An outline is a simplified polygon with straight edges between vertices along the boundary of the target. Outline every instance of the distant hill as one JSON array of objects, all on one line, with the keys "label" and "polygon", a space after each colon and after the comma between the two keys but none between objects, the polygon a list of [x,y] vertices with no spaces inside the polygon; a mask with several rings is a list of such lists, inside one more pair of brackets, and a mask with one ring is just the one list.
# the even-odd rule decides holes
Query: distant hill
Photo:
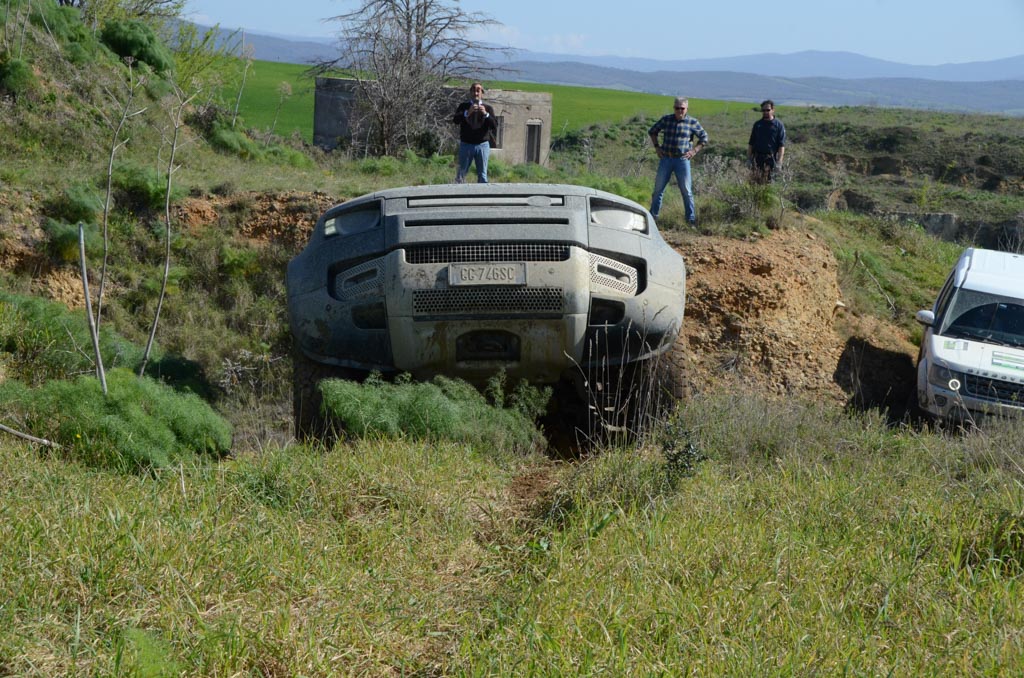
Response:
[{"label": "distant hill", "polygon": [[911,65],[877,59],[849,52],[805,51],[787,54],[766,53],[723,58],[680,60],[660,60],[611,56],[583,56],[544,53],[515,50],[508,61],[551,62],[570,62],[640,72],[679,71],[723,71],[792,78],[822,77],[848,79],[899,78],[924,79],[955,82],[976,82],[1006,80],[1024,80],[1024,55],[991,61],[927,66]]},{"label": "distant hill", "polygon": [[[513,50],[510,61],[500,64],[499,79],[620,89],[665,94],[683,93],[694,97],[755,102],[768,97],[784,105],[867,105],[1024,115],[1024,55],[994,61],[921,66],[896,63],[847,52],[806,51],[787,54],[768,53],[724,58],[668,61],[611,56],[592,57]],[[331,39],[298,40],[246,31],[245,44],[253,49],[256,59],[287,63],[308,64],[336,55],[337,47]],[[221,41],[229,40],[232,30],[220,29]],[[236,44],[242,34],[233,36]]]},{"label": "distant hill", "polygon": [[[266,61],[299,64],[310,64],[336,55],[337,51],[334,39],[299,39],[251,32],[220,27],[218,31],[218,44],[241,45],[243,38],[245,46],[253,50],[255,59]],[[201,33],[212,27],[196,24]]]},{"label": "distant hill", "polygon": [[681,94],[702,98],[756,102],[769,97],[779,104],[802,105],[863,105],[1024,115],[1024,82],[1010,80],[990,82],[954,82],[904,78],[875,78],[847,79],[818,77],[808,78],[773,77],[755,74],[713,71],[685,72],[668,71],[642,72],[593,66],[574,62],[515,62],[499,75],[502,79],[532,82],[623,89],[668,95]]}]

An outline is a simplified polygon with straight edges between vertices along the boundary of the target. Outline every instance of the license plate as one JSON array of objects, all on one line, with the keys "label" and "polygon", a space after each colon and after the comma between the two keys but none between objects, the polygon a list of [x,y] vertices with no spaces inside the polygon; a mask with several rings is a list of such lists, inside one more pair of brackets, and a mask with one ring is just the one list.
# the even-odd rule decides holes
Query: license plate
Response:
[{"label": "license plate", "polygon": [[449,285],[454,286],[508,285],[521,286],[526,285],[526,268],[524,262],[513,262],[509,263],[454,263],[449,265]]}]

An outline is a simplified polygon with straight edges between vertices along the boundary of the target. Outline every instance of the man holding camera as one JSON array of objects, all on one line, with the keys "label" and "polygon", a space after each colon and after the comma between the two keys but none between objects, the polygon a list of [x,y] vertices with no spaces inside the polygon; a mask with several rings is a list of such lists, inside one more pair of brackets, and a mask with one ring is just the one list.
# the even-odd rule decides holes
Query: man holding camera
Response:
[{"label": "man holding camera", "polygon": [[460,143],[457,156],[457,166],[456,183],[463,183],[471,163],[475,164],[478,183],[488,183],[487,170],[490,147],[489,140],[496,131],[497,125],[494,108],[482,101],[484,89],[481,83],[477,82],[470,87],[471,100],[459,104],[452,121],[460,126]]}]

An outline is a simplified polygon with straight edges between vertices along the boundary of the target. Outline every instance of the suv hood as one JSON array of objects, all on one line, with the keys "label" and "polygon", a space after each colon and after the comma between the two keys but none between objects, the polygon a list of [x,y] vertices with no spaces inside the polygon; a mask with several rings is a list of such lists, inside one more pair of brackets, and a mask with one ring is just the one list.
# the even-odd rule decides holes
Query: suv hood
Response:
[{"label": "suv hood", "polygon": [[940,335],[932,335],[931,340],[932,355],[947,365],[951,370],[998,378],[1016,382],[1024,382],[1024,350],[972,340],[945,337]]}]

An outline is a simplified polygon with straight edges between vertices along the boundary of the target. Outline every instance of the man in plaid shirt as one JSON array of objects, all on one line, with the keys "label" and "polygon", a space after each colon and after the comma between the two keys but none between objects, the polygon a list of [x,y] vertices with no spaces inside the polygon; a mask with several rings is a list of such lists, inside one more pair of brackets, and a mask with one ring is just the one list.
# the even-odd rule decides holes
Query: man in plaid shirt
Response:
[{"label": "man in plaid shirt", "polygon": [[[650,211],[656,219],[661,209],[664,192],[672,175],[675,174],[684,203],[686,219],[690,225],[696,225],[696,217],[692,189],[690,161],[708,142],[708,135],[699,122],[694,117],[687,115],[688,99],[678,96],[674,102],[674,113],[662,117],[651,127],[648,133],[660,160],[656,176]],[[663,140],[659,143],[659,133]],[[692,143],[696,137],[696,144]]]}]

